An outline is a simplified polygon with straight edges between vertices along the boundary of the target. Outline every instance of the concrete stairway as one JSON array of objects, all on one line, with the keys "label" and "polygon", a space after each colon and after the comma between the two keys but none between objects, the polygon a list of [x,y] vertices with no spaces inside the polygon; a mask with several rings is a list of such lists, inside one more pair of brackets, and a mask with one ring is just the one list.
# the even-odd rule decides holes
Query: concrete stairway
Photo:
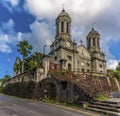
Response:
[{"label": "concrete stairway", "polygon": [[104,114],[108,116],[120,116],[120,102],[115,101],[111,101],[107,100],[109,101],[95,101],[90,103],[92,104],[87,105],[89,106],[85,108],[88,110],[89,110],[97,112],[101,114]]}]

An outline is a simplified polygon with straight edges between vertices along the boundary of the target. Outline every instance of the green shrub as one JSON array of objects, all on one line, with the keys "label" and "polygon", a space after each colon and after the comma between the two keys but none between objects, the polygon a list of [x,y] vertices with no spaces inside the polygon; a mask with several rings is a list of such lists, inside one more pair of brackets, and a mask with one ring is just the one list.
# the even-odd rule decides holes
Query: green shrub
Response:
[{"label": "green shrub", "polygon": [[0,93],[3,93],[4,89],[3,87],[0,87]]},{"label": "green shrub", "polygon": [[107,98],[108,97],[104,94],[100,94],[102,95],[98,95],[96,98],[96,100],[106,100]]}]

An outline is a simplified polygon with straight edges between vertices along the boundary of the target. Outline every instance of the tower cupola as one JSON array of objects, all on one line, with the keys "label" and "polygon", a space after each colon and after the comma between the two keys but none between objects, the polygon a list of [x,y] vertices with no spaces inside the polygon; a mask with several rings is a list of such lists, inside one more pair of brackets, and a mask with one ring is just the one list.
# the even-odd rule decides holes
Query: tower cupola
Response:
[{"label": "tower cupola", "polygon": [[70,39],[70,34],[71,28],[70,30],[71,26],[71,19],[68,13],[63,9],[59,14],[57,18],[56,19],[56,36],[58,37],[62,36],[63,39]]},{"label": "tower cupola", "polygon": [[92,30],[88,33],[87,40],[87,49],[91,52],[95,51],[99,52],[100,50],[100,35],[93,27]]}]

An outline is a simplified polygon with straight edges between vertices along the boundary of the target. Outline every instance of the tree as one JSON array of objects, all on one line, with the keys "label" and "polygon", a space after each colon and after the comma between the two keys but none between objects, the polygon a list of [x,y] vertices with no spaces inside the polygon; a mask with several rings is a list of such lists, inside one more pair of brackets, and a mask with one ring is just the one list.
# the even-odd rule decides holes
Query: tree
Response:
[{"label": "tree", "polygon": [[114,72],[114,76],[119,80],[120,80],[120,70],[115,70]]},{"label": "tree", "polygon": [[117,68],[116,66],[116,70],[114,71],[114,75],[119,81],[120,79],[120,63],[119,61]]},{"label": "tree", "polygon": [[3,82],[7,81],[11,79],[11,76],[9,75],[5,75],[3,79],[2,78]]},{"label": "tree", "polygon": [[22,64],[21,66],[22,62],[22,60],[20,64],[19,63],[15,63],[14,68],[14,70],[16,75],[21,73]]},{"label": "tree", "polygon": [[22,40],[24,41],[21,41],[17,44],[18,48],[18,52],[20,52],[20,53],[23,57],[22,70],[23,73],[24,71],[24,60],[30,53],[31,55],[31,51],[33,47],[32,46],[31,44],[30,46],[27,40]]},{"label": "tree", "polygon": [[116,66],[116,70],[119,70],[120,72],[120,63],[119,61],[117,68]]},{"label": "tree", "polygon": [[25,70],[32,70],[38,68],[36,67],[41,67],[42,65],[41,59],[43,55],[44,54],[42,54],[39,52],[34,52],[32,55],[27,58],[25,58]]}]

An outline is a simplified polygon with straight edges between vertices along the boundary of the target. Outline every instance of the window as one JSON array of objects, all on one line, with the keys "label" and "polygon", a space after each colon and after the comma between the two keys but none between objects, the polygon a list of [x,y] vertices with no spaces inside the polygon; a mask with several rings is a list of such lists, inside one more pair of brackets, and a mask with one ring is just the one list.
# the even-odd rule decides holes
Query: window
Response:
[{"label": "window", "polygon": [[93,46],[95,46],[95,38],[93,38]]},{"label": "window", "polygon": [[88,70],[87,68],[87,72],[90,72],[89,68]]},{"label": "window", "polygon": [[67,33],[69,33],[69,23],[67,23]]},{"label": "window", "polygon": [[69,60],[72,60],[72,57],[68,55],[69,56],[67,56]]},{"label": "window", "polygon": [[100,63],[100,68],[102,68],[102,65]]},{"label": "window", "polygon": [[64,22],[61,22],[61,32],[64,32]]},{"label": "window", "polygon": [[86,63],[86,66],[89,67],[91,65],[88,63]]},{"label": "window", "polygon": [[55,62],[57,60],[57,56],[55,56],[54,58]]}]

